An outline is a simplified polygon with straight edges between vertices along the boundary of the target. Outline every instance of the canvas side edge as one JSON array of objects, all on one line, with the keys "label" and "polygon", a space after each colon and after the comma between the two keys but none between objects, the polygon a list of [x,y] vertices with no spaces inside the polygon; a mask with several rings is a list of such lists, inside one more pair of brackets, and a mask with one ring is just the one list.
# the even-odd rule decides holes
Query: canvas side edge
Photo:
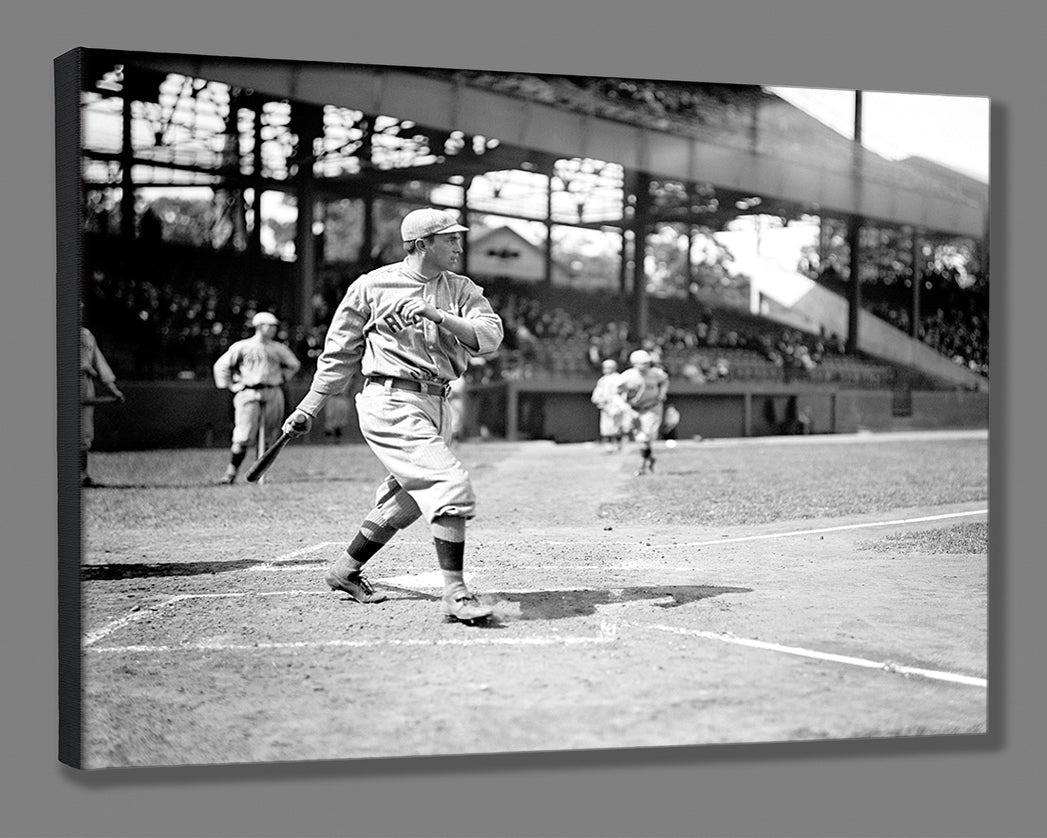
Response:
[{"label": "canvas side edge", "polygon": [[58,608],[59,761],[74,768],[82,768],[81,631],[81,495],[78,459],[80,427],[79,386],[79,306],[82,258],[81,223],[81,134],[80,97],[83,51],[78,47],[54,59],[55,121],[56,273],[57,404]]}]

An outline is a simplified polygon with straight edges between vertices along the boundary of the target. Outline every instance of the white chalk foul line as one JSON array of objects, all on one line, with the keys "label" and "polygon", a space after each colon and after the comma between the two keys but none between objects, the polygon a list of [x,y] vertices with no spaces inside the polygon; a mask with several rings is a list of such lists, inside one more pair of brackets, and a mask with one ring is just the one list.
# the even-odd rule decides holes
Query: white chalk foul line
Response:
[{"label": "white chalk foul line", "polygon": [[[553,546],[626,546],[638,549],[658,549],[703,547],[837,532],[921,523],[988,514],[988,508],[974,510],[834,526],[692,542],[677,542],[658,544],[645,543],[642,539],[630,540],[574,540],[568,541],[542,540],[543,544]],[[304,564],[299,562],[284,564],[297,556],[315,552],[338,542],[323,542],[248,568],[255,571],[291,571],[320,565],[320,562]],[[500,546],[511,546],[535,543],[528,541],[479,539],[475,542],[477,549]],[[549,565],[514,565],[516,570],[547,570]],[[429,546],[429,542],[404,540],[397,543],[401,546]],[[557,570],[595,570],[590,566],[566,567],[558,566]],[[594,569],[602,572],[620,568],[602,566]],[[690,568],[664,568],[668,570],[686,570]],[[619,569],[628,569],[633,566],[623,566]]]},{"label": "white chalk foul line", "polygon": [[[266,649],[272,650],[331,646],[340,647],[455,645],[469,645],[474,642],[489,645],[571,645],[613,642],[618,637],[614,625],[604,623],[599,637],[572,637],[568,636],[517,638],[477,638],[473,640],[444,639],[353,641],[340,640],[240,645],[234,644],[189,644],[174,646],[163,645],[151,646],[135,645],[93,648],[92,652],[154,652],[188,650],[204,651]],[[81,646],[86,649],[118,630],[173,604],[190,600],[290,596],[330,596],[329,590],[295,590],[257,592],[251,591],[205,593],[177,595],[145,609],[132,612],[85,636]]]},{"label": "white chalk foul line", "polygon": [[[625,546],[641,549],[693,548],[840,532],[891,526],[899,526],[983,515],[989,513],[987,508],[932,515],[874,521],[799,530],[785,531],[730,538],[720,538],[694,542],[648,543],[643,539],[625,540],[542,540],[542,544],[553,546]],[[339,542],[321,542],[249,567],[253,571],[291,571],[324,564],[321,562],[311,563],[293,562],[295,558],[340,544]],[[535,544],[530,541],[502,540],[479,538],[474,542],[477,549],[500,546],[513,546],[521,544]],[[432,543],[427,541],[399,540],[396,545],[404,547],[429,547]],[[520,570],[548,569],[546,565],[534,566],[516,566]],[[602,567],[601,571],[612,568]]]},{"label": "white chalk foul line", "polygon": [[371,639],[356,640],[336,639],[317,641],[278,642],[245,644],[228,644],[208,643],[173,645],[136,645],[100,647],[91,650],[95,653],[157,653],[187,651],[191,652],[238,651],[277,651],[307,649],[341,648],[416,647],[517,646],[521,647],[597,645],[615,643],[618,638],[618,626],[606,621],[601,624],[599,636],[571,636],[493,637],[474,632],[465,638]]},{"label": "white chalk foul line", "polygon": [[732,538],[723,538],[697,542],[677,542],[661,544],[639,544],[635,541],[582,542],[578,541],[547,541],[543,543],[559,546],[583,544],[588,545],[598,544],[618,546],[634,546],[641,549],[661,549],[685,547],[700,547],[819,534],[852,530],[921,523],[987,514],[987,509],[975,510],[909,518],[867,522],[845,525],[770,533]]},{"label": "white chalk foul line", "polygon": [[716,640],[725,643],[866,668],[907,675],[914,675],[930,679],[986,688],[987,679],[902,665],[822,652],[739,637],[733,635],[693,629],[687,629],[635,621],[621,621],[623,625],[685,636]]},{"label": "white chalk foul line", "polygon": [[227,644],[190,644],[175,646],[141,646],[99,647],[91,650],[96,653],[155,653],[185,651],[213,652],[218,651],[273,651],[321,648],[435,647],[456,646],[460,647],[487,646],[551,646],[596,645],[613,643],[616,638],[609,636],[554,637],[548,636],[519,638],[483,637],[474,633],[468,638],[381,639],[373,640],[334,640],[307,642],[261,643],[247,645]]}]

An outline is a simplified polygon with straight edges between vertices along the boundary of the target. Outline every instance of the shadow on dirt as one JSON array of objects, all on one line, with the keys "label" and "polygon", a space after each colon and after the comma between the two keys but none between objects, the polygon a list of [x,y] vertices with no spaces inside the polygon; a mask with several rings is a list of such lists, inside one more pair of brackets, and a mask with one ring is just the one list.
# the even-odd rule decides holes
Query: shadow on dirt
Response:
[{"label": "shadow on dirt", "polygon": [[653,586],[618,589],[513,593],[490,592],[484,595],[485,600],[498,600],[498,611],[510,612],[519,606],[519,615],[505,614],[503,618],[512,621],[564,619],[595,614],[598,606],[618,605],[650,600],[652,607],[669,609],[728,593],[750,593],[753,589],[734,587],[712,586]]},{"label": "shadow on dirt", "polygon": [[81,581],[100,581],[156,577],[170,577],[204,575],[243,570],[260,564],[255,560],[170,563],[144,563],[92,565],[81,567]]},{"label": "shadow on dirt", "polygon": [[235,484],[224,484],[217,480],[210,480],[201,482],[143,483],[118,483],[112,482],[96,483],[89,487],[82,487],[82,491],[156,490],[189,490],[196,492],[203,488],[209,488],[222,492],[233,492],[244,489],[253,490],[269,485],[285,485],[325,483],[373,483],[374,481],[363,477],[351,476],[312,476],[292,477],[282,476],[277,479],[272,478],[262,483],[251,484],[241,478]]}]

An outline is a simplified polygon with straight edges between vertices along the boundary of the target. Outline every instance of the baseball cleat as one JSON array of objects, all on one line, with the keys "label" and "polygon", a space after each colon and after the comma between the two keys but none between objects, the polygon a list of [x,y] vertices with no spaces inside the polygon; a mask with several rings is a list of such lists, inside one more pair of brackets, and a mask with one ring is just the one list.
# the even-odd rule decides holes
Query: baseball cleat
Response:
[{"label": "baseball cleat", "polygon": [[332,568],[325,573],[325,581],[332,590],[340,590],[349,594],[355,601],[366,604],[373,604],[387,600],[387,595],[376,590],[362,573],[339,574]]},{"label": "baseball cleat", "polygon": [[491,608],[481,605],[478,597],[467,591],[458,591],[451,595],[443,597],[441,606],[444,622],[451,623],[459,622],[471,626],[486,624],[490,619],[493,613]]}]

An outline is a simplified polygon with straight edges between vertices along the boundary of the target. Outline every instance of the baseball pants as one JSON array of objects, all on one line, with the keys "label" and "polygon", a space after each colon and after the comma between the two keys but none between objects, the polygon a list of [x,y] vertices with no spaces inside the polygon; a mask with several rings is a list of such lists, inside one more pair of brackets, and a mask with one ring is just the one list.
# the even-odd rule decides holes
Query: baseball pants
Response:
[{"label": "baseball pants", "polygon": [[93,379],[88,376],[81,374],[80,379],[81,418],[80,427],[80,451],[88,451],[92,447],[94,435],[94,406],[82,404],[83,402],[95,398],[96,390]]},{"label": "baseball pants", "polygon": [[625,434],[629,429],[631,412],[626,408],[619,408],[613,411],[601,410],[599,418],[599,433],[601,437],[612,437]]},{"label": "baseball pants", "polygon": [[658,440],[664,412],[663,405],[659,403],[653,407],[639,410],[637,422],[638,429],[635,438],[637,442],[648,443]]},{"label": "baseball pants", "polygon": [[234,412],[234,427],[232,435],[232,445],[242,450],[255,445],[257,441],[260,423],[265,422],[265,435],[266,445],[271,444],[279,435],[284,416],[284,400],[282,392],[278,386],[261,389],[243,389],[236,393],[233,398]]},{"label": "baseball pants", "polygon": [[[397,493],[396,504],[409,507],[413,504],[430,525],[437,516],[469,518],[475,515],[475,496],[468,473],[450,449],[453,420],[453,408],[443,397],[392,388],[387,385],[370,382],[357,394],[355,400],[361,433],[369,446],[389,474],[404,491]],[[387,477],[382,486],[393,485]]]}]

